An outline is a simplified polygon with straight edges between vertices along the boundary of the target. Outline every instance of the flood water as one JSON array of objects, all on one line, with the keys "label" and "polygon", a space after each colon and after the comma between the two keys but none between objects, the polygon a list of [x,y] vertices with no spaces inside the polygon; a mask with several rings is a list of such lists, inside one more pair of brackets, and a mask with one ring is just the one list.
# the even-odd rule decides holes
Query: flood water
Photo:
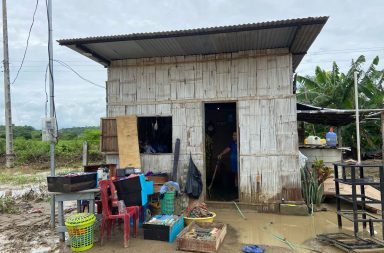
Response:
[{"label": "flood water", "polygon": [[[316,252],[335,253],[344,252],[334,247],[323,244],[315,239],[317,234],[341,232],[352,234],[353,230],[352,223],[343,219],[343,230],[338,230],[336,215],[333,205],[328,206],[329,211],[321,212],[317,212],[312,216],[291,216],[276,214],[259,213],[252,211],[243,210],[246,220],[241,217],[237,210],[233,209],[212,209],[217,215],[215,221],[226,223],[228,227],[225,239],[218,252],[241,252],[241,247],[247,244],[253,244],[265,246],[267,252],[277,253],[284,252]],[[164,252],[181,252],[176,250],[176,243],[168,243],[157,241],[149,241],[143,239],[142,229],[139,229],[138,238],[130,238],[130,244],[128,249],[123,249],[123,238],[122,231],[115,233],[110,240],[106,240],[104,246],[100,246],[98,241],[95,245],[89,252],[128,252],[153,252],[157,253]],[[374,229],[378,232],[377,239],[381,238],[381,229],[378,223]],[[361,236],[368,235],[365,231]]]}]

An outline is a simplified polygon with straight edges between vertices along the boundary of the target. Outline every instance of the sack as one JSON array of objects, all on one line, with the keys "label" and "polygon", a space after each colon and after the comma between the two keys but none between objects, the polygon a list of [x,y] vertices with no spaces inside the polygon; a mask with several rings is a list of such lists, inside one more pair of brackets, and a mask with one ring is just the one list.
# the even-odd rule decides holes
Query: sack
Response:
[{"label": "sack", "polygon": [[192,159],[192,157],[190,154],[190,158],[188,172],[187,177],[186,188],[185,190],[189,197],[192,198],[197,199],[200,197],[203,187],[200,171],[197,168]]}]

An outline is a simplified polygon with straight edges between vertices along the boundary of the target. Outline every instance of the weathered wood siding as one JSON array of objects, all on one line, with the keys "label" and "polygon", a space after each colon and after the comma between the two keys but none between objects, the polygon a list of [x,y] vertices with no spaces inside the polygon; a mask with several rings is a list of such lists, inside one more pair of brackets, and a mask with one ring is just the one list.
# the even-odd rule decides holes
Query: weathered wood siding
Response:
[{"label": "weathered wood siding", "polygon": [[[292,92],[292,67],[291,56],[286,49],[274,49],[223,54],[171,57],[162,57],[146,59],[134,59],[114,61],[109,68],[107,86],[107,117],[123,115],[153,116],[157,115],[172,116],[173,126],[173,144],[179,137],[181,141],[180,159],[179,166],[186,171],[190,152],[202,175],[205,183],[204,158],[204,102],[238,101],[240,177],[241,201],[254,202],[274,201],[282,198],[295,199],[300,185],[300,174],[298,168],[297,126],[296,119],[296,99]],[[154,170],[171,171],[173,155],[141,155],[143,170]]]}]

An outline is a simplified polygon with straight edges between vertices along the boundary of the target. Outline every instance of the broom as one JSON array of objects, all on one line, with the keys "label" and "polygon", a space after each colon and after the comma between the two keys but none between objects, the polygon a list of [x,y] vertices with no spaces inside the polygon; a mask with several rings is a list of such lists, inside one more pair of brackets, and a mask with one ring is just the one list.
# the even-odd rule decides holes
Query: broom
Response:
[{"label": "broom", "polygon": [[219,167],[221,160],[222,159],[218,159],[216,163],[212,179],[210,185],[208,187],[208,194],[210,198],[211,196],[211,189],[213,185],[217,171]]}]

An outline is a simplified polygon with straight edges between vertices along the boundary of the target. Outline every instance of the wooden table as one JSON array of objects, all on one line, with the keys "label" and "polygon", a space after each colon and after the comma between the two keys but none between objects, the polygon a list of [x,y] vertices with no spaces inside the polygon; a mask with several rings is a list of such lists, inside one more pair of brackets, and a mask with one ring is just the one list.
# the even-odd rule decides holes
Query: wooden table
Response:
[{"label": "wooden table", "polygon": [[95,198],[96,194],[100,192],[100,188],[93,188],[95,189],[91,189],[80,191],[67,193],[57,192],[49,192],[49,194],[55,196],[55,202],[59,203],[58,204],[58,225],[57,230],[60,234],[60,240],[63,241],[65,240],[65,236],[66,228],[64,222],[64,217],[63,202],[66,201],[70,201],[77,200],[77,212],[80,213],[81,211],[81,200],[89,200],[89,212],[94,214]]}]

